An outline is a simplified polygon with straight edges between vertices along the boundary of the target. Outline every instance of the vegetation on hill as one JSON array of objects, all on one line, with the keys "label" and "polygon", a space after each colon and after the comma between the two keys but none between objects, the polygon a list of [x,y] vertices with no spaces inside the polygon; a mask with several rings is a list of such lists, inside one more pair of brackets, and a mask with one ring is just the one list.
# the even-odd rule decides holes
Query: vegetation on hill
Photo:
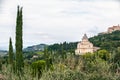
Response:
[{"label": "vegetation on hill", "polygon": [[9,64],[11,64],[12,66],[14,59],[14,55],[13,50],[12,41],[10,37],[9,44],[9,49],[8,56],[9,54],[8,60]]},{"label": "vegetation on hill", "polygon": [[51,51],[49,50],[61,52],[62,50],[68,52],[74,52],[77,46],[77,43],[79,42],[72,42],[66,43],[68,42],[64,42],[59,44],[58,43],[51,45],[48,46],[48,50]]},{"label": "vegetation on hill", "polygon": [[[75,50],[77,46],[77,42],[73,43],[69,43],[65,42],[60,44],[54,44],[49,46],[44,49],[44,51],[30,52],[24,53],[24,63],[23,74],[17,75],[11,69],[10,64],[7,63],[7,57],[1,58],[0,61],[0,72],[7,78],[5,79],[14,80],[28,80],[26,79],[33,80],[119,80],[120,78],[120,51],[119,44],[120,36],[119,38],[120,31],[115,31],[115,32],[108,34],[106,34],[95,36],[88,39],[96,46],[102,48],[98,51],[93,53],[87,53],[83,55],[78,56],[74,54],[74,50]],[[12,73],[11,74],[11,75],[8,74]],[[109,46],[108,44],[109,42]],[[7,68],[6,66],[7,64]]]},{"label": "vegetation on hill", "polygon": [[[119,46],[120,48],[120,38],[119,34],[120,36],[120,31],[114,31],[114,32],[107,34],[98,35],[93,37],[89,38],[90,42],[92,42],[94,46],[99,47],[101,48],[99,49],[104,49],[110,51],[112,51],[118,48]],[[64,43],[50,45],[48,46],[48,50],[59,51],[60,52],[62,48],[64,51],[70,52],[74,52],[77,47],[77,43],[79,42],[72,42],[68,43],[66,42],[62,42]]]},{"label": "vegetation on hill", "polygon": [[111,51],[116,50],[119,46],[120,48],[120,31],[114,31],[114,32],[107,34],[98,35],[93,37],[89,38],[90,42],[92,42],[94,45],[95,46],[102,48],[100,49],[105,49],[109,51]]},{"label": "vegetation on hill", "polygon": [[26,48],[25,47],[23,51],[26,52],[31,52],[40,51],[44,51],[44,48],[48,45],[44,44],[40,44],[36,45],[30,46]]},{"label": "vegetation on hill", "polygon": [[[105,50],[100,50],[94,53],[86,53],[85,55],[77,56],[76,56],[72,54],[67,54],[65,59],[64,57],[64,59],[57,53],[48,54],[49,52],[48,53],[47,49],[41,57],[45,57],[44,58],[37,60],[37,59],[35,60],[31,63],[27,63],[24,61],[25,64],[23,65],[25,66],[23,70],[23,74],[22,75],[18,75],[14,74],[15,73],[10,70],[10,66],[6,63],[2,64],[2,70],[1,68],[2,75],[3,73],[7,80],[42,80],[119,80],[120,78],[120,73],[119,68],[120,70],[120,63],[119,65],[120,60],[119,58],[120,54],[120,50],[118,48],[118,50],[114,52],[114,55],[111,53]],[[52,65],[51,63],[52,61]],[[47,55],[46,53],[47,52]],[[56,55],[57,54],[59,55]],[[6,66],[7,65],[7,68]]]}]

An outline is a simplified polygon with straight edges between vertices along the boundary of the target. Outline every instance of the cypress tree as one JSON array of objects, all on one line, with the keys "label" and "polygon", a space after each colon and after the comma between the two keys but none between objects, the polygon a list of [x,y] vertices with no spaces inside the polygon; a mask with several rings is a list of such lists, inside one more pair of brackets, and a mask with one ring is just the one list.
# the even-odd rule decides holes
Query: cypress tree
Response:
[{"label": "cypress tree", "polygon": [[17,14],[16,27],[16,41],[15,45],[16,49],[16,70],[17,72],[22,71],[24,65],[23,64],[23,54],[22,50],[23,46],[22,35],[22,28],[23,24],[22,19],[22,8],[23,7],[19,8],[19,5],[17,9]]},{"label": "cypress tree", "polygon": [[8,60],[9,64],[13,65],[14,56],[12,43],[11,37],[9,40],[9,53],[8,51],[9,56]]}]

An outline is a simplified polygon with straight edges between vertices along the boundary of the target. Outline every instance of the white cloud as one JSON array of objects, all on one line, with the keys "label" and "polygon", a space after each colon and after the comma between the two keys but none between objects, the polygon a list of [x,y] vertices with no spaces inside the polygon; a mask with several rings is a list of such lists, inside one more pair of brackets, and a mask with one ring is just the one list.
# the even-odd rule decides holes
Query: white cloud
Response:
[{"label": "white cloud", "polygon": [[[20,0],[16,1],[12,0],[9,2],[6,0],[2,6],[2,12],[0,12],[0,34],[1,38],[3,36],[2,40],[0,40],[0,43],[2,43],[4,39],[4,43],[7,44],[9,38],[7,37],[12,36],[14,42],[16,15],[17,5],[19,4],[23,6],[24,28],[24,46],[42,43],[53,43],[67,41],[76,41],[80,40],[83,34],[87,32],[88,36],[92,36],[102,31],[105,31],[107,28],[108,27],[119,24],[120,19],[119,2],[111,0],[105,0],[107,1],[101,0],[56,0],[36,0],[32,1],[28,0]],[[1,35],[1,33],[5,33],[5,36]]]}]

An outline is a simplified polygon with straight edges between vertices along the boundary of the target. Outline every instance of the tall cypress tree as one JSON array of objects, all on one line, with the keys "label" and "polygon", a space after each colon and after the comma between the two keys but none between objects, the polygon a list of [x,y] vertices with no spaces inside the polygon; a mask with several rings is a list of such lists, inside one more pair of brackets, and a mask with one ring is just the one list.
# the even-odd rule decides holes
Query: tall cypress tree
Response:
[{"label": "tall cypress tree", "polygon": [[20,9],[18,5],[17,14],[16,27],[16,41],[15,45],[16,49],[16,70],[17,72],[22,71],[24,65],[23,64],[23,54],[22,50],[23,46],[22,35],[22,28],[23,24],[22,19],[22,6]]},{"label": "tall cypress tree", "polygon": [[12,43],[11,37],[9,40],[9,53],[8,51],[9,56],[8,60],[9,64],[13,65],[14,56]]}]

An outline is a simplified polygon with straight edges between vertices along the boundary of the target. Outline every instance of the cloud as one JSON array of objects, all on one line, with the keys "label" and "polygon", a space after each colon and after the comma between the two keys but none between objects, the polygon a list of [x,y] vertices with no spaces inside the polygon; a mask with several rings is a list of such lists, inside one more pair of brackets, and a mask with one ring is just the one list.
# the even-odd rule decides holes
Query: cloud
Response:
[{"label": "cloud", "polygon": [[[0,12],[0,35],[2,37],[2,41],[1,39],[0,42],[2,45],[3,46],[2,42],[6,44],[7,44],[9,37],[12,36],[14,42],[15,35],[16,15],[17,6],[19,3],[22,7],[23,5],[23,22],[24,22],[23,26],[23,30],[24,46],[42,43],[47,43],[49,44],[58,42],[69,41],[67,42],[74,41],[79,41],[84,33],[87,33],[89,37],[101,32],[105,31],[107,28],[108,27],[119,24],[120,19],[119,2],[115,0],[105,0],[107,1],[101,0],[33,0],[35,1],[29,0],[17,0],[19,1],[11,0],[9,3],[8,0],[4,0],[4,4],[2,7],[2,12]],[[1,35],[1,34],[5,34],[5,36]]]}]

